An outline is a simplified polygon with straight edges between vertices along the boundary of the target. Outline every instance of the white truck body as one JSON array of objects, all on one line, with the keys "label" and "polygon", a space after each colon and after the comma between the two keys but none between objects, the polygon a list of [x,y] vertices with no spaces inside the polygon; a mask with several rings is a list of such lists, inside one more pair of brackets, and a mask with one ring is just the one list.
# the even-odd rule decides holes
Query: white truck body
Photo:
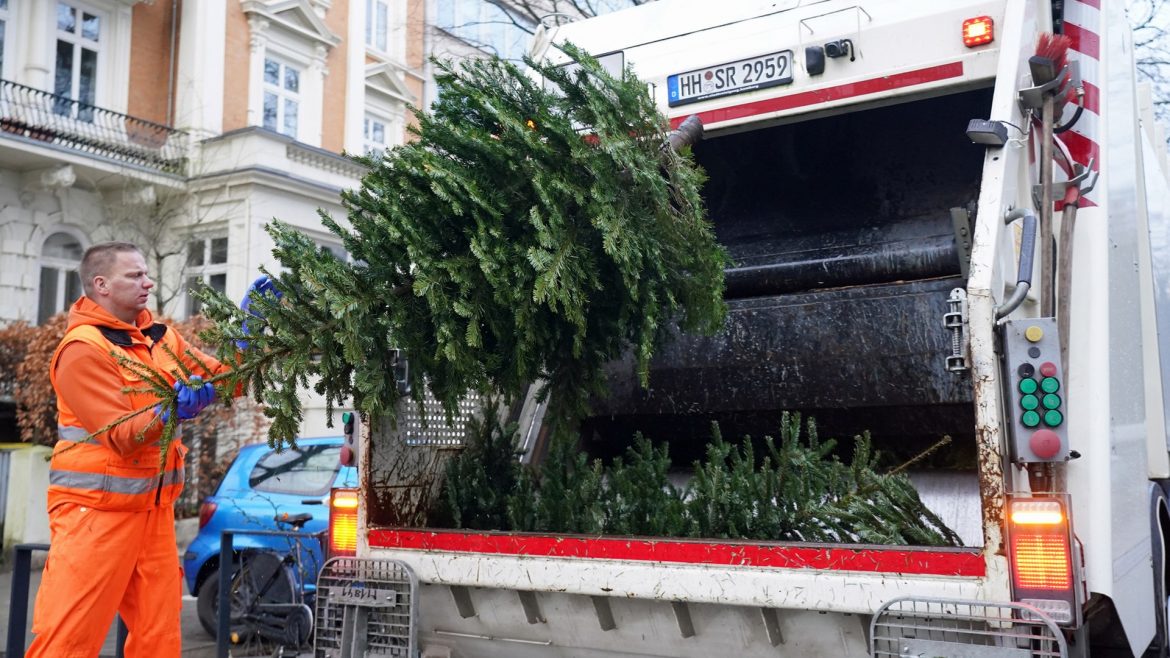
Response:
[{"label": "white truck body", "polygon": [[[878,0],[867,2],[780,0],[663,0],[561,27],[548,35],[548,58],[563,57],[554,45],[566,40],[632,69],[649,87],[674,127],[693,113],[702,119],[708,140],[984,89],[991,103],[962,118],[1002,121],[1008,140],[983,152],[966,280],[965,357],[969,369],[974,468],[956,477],[955,494],[929,499],[956,524],[981,529],[960,548],[834,546],[743,541],[537,535],[393,527],[378,513],[388,489],[430,485],[393,480],[403,454],[380,446],[402,443],[410,427],[364,427],[359,453],[363,476],[356,555],[402,561],[417,576],[418,645],[423,656],[868,656],[875,650],[870,625],[888,603],[904,597],[1010,605],[1016,598],[1005,531],[1008,494],[1029,492],[1029,476],[1013,454],[998,310],[1015,290],[1021,231],[1004,216],[1019,208],[1041,213],[1032,191],[1039,177],[1039,130],[1020,101],[1020,90],[1033,86],[1028,64],[1041,33],[1054,31],[1052,3],[1035,0]],[[986,647],[962,633],[909,644],[904,655],[1087,655],[1098,646],[1138,656],[1152,643],[1166,643],[1166,547],[1170,540],[1165,484],[1170,476],[1170,442],[1162,374],[1170,371],[1170,212],[1161,136],[1153,126],[1150,101],[1135,82],[1131,35],[1120,2],[1065,0],[1062,26],[1085,93],[1083,114],[1071,130],[1058,135],[1074,160],[1100,175],[1075,217],[1066,396],[1068,458],[1053,465],[1055,492],[1066,496],[1075,539],[1076,621],[1059,624],[1059,649]],[[670,92],[695,93],[675,77],[791,50],[792,81],[726,93],[672,106]],[[806,49],[849,38],[852,53],[826,59],[823,73],[809,74]],[[995,39],[977,47],[964,46],[960,26],[971,17],[991,17]],[[1045,288],[1037,283],[1009,320],[1038,317]],[[410,459],[434,459],[449,446],[416,444]],[[921,124],[890,123],[891,134],[913,134]],[[799,191],[776,180],[776,204]],[[1011,630],[991,614],[986,629]]]}]

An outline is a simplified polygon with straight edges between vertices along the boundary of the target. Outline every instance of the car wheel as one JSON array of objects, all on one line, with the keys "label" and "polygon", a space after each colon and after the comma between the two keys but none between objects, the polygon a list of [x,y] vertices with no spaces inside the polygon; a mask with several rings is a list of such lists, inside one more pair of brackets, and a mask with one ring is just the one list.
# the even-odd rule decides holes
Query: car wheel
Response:
[{"label": "car wheel", "polygon": [[214,639],[216,635],[219,582],[219,570],[215,568],[200,586],[197,595],[197,610],[199,622],[207,634]]}]

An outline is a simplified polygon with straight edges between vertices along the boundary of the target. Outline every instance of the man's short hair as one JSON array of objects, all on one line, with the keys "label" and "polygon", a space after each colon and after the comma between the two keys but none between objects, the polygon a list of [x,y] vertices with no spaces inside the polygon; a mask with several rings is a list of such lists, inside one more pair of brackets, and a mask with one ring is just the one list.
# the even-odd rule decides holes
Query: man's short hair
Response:
[{"label": "man's short hair", "polygon": [[92,245],[84,253],[81,264],[79,269],[84,291],[87,296],[93,296],[93,281],[95,276],[106,276],[117,257],[118,253],[131,252],[141,253],[140,249],[133,243],[121,241],[111,241]]}]

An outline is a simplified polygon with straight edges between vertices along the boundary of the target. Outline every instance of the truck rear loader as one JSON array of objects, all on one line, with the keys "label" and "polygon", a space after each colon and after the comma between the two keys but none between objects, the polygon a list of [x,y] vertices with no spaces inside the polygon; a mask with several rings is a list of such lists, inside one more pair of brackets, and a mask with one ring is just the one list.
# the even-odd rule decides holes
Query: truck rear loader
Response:
[{"label": "truck rear loader", "polygon": [[[1170,656],[1170,426],[1165,413],[1170,356],[1170,226],[1163,136],[1153,121],[1151,93],[1136,81],[1133,38],[1121,3],[1107,0],[660,1],[538,32],[533,56],[571,64],[558,45],[568,41],[595,55],[614,75],[635,71],[674,128],[695,114],[706,132],[692,153],[709,176],[703,195],[717,236],[728,252],[726,329],[713,337],[677,336],[652,362],[648,389],[640,385],[632,361],[608,364],[610,391],[582,426],[582,446],[599,457],[618,454],[636,429],[671,443],[672,454],[697,454],[714,420],[728,437],[773,432],[784,410],[815,416],[823,434],[846,437],[868,430],[880,449],[910,455],[949,435],[946,454],[912,476],[921,496],[964,540],[961,547],[884,546],[463,531],[404,526],[402,506],[435,490],[443,461],[461,448],[473,398],[452,425],[421,421],[407,400],[397,423],[362,422],[352,445],[362,473],[360,490],[335,492],[332,543],[338,557],[323,570],[318,590],[316,656],[528,657],[533,656]],[[515,411],[527,455],[540,445],[543,402],[533,394]]]}]

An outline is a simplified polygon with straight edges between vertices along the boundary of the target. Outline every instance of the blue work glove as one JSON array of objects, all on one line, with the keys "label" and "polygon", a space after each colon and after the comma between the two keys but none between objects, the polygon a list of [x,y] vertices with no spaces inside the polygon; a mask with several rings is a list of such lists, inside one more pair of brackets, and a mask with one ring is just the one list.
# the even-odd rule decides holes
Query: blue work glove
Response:
[{"label": "blue work glove", "polygon": [[[265,317],[256,309],[252,308],[253,298],[253,292],[260,296],[270,295],[279,300],[283,295],[275,286],[275,282],[266,274],[257,278],[248,288],[239,307],[248,314],[260,319]],[[236,340],[237,346],[240,350],[246,350],[249,345],[248,340]],[[241,328],[245,335],[250,335],[247,316],[242,323]]]},{"label": "blue work glove", "polygon": [[[188,382],[176,381],[172,387],[178,394],[175,409],[180,420],[189,420],[197,416],[200,412],[214,401],[216,393],[214,386],[210,383],[203,383],[201,376],[193,375]],[[160,405],[155,409],[165,424],[169,420],[170,409]]]}]

